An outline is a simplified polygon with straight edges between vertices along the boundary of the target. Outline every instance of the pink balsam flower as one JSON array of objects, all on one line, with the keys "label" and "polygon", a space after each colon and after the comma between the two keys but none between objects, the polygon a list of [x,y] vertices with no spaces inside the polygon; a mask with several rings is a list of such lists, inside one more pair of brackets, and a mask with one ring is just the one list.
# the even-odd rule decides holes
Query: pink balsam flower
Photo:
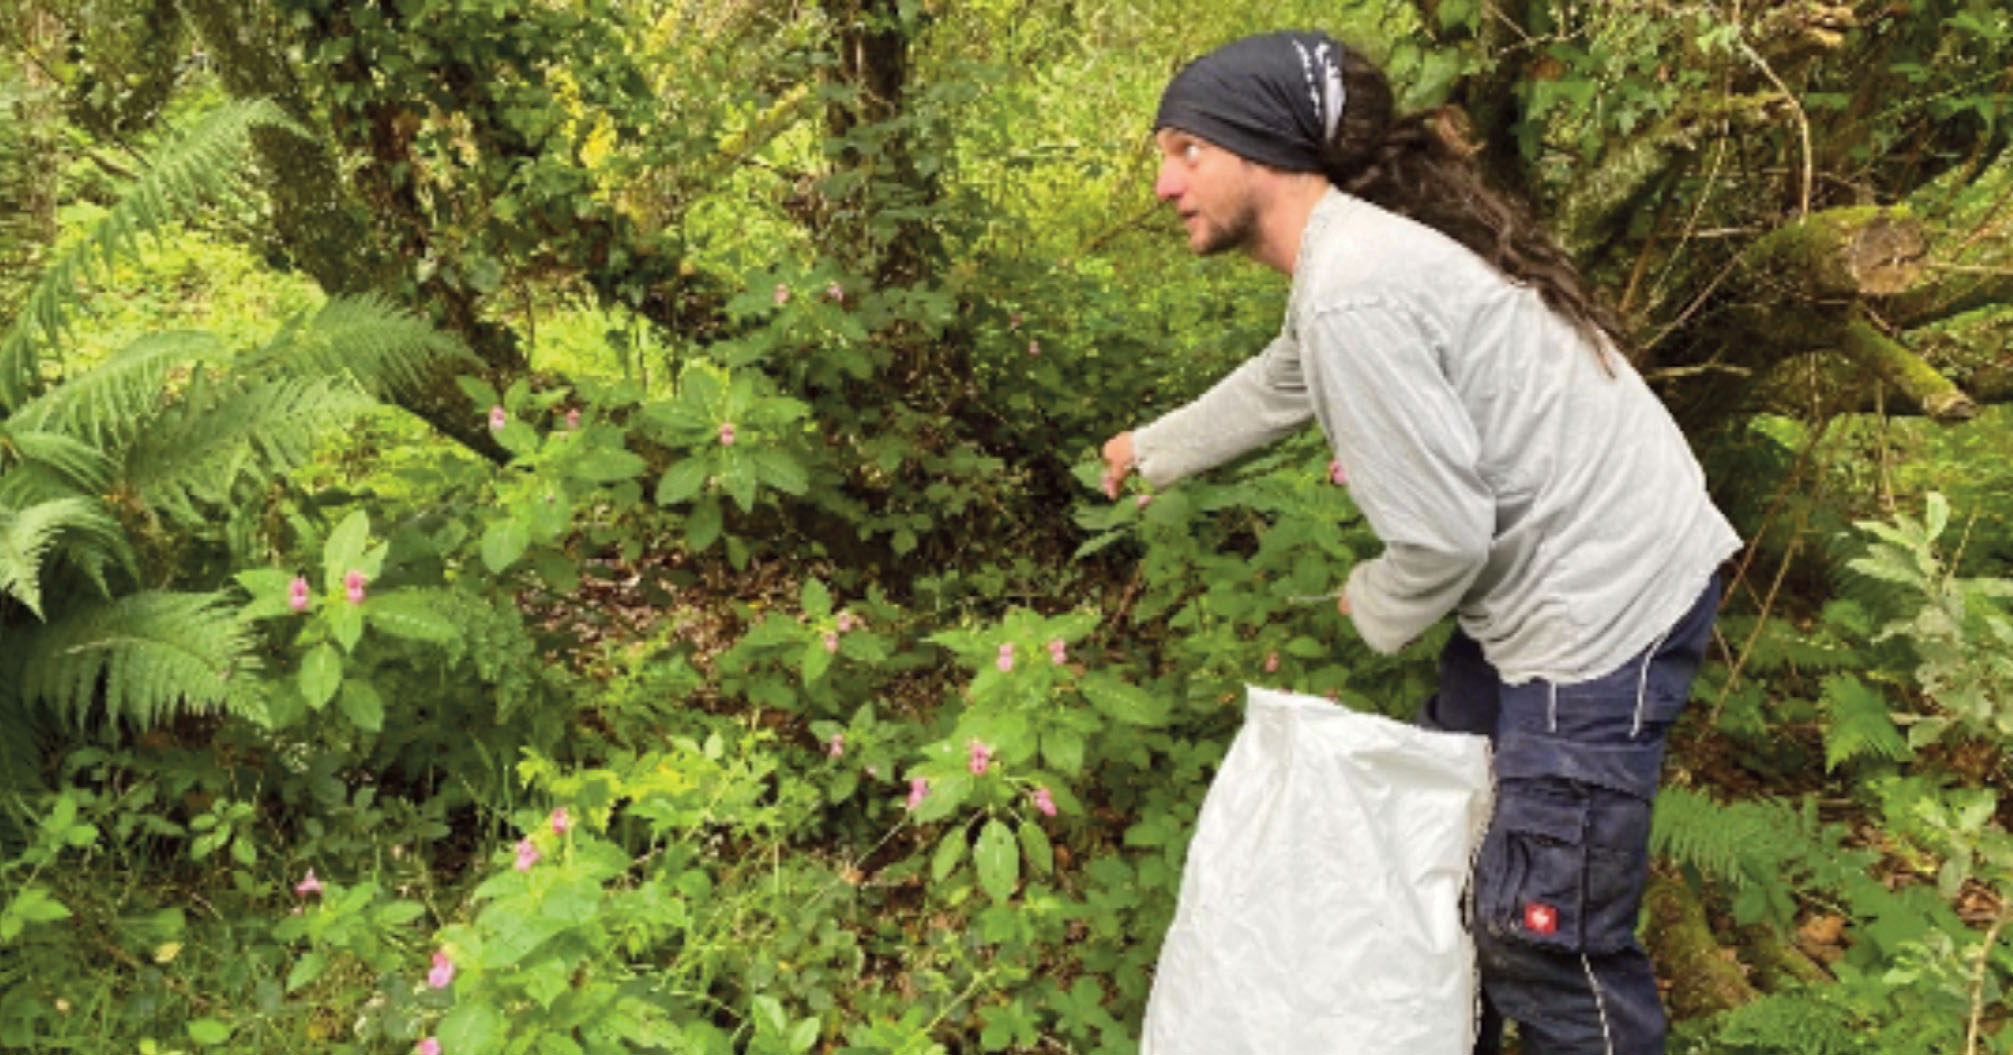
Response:
[{"label": "pink balsam flower", "polygon": [[417,1055],[441,1055],[442,1049],[440,1041],[435,1037],[430,1036],[423,1039],[418,1042],[415,1049]]},{"label": "pink balsam flower", "polygon": [[289,585],[288,594],[288,605],[295,612],[305,611],[309,607],[310,599],[310,586],[306,578],[296,576]]},{"label": "pink balsam flower", "polygon": [[822,643],[824,650],[828,653],[836,653],[839,648],[839,635],[837,631],[825,631],[822,636]]},{"label": "pink balsam flower", "polygon": [[492,431],[499,431],[506,427],[508,416],[506,410],[500,405],[495,405],[490,409],[488,420],[489,426]]},{"label": "pink balsam flower", "polygon": [[453,962],[445,950],[437,950],[432,954],[431,967],[427,975],[427,984],[434,989],[446,989],[452,982],[456,969]]},{"label": "pink balsam flower", "polygon": [[1269,652],[1264,662],[1264,670],[1268,673],[1272,673],[1277,671],[1280,665],[1280,658],[1277,652]]},{"label": "pink balsam flower", "polygon": [[580,427],[582,417],[581,412],[578,408],[570,408],[565,417],[565,426],[569,431],[576,430]]},{"label": "pink balsam flower", "polygon": [[732,423],[722,423],[719,428],[718,439],[721,446],[732,446],[735,441],[735,429]]},{"label": "pink balsam flower", "polygon": [[997,669],[1002,672],[1011,672],[1014,662],[1014,649],[1012,643],[1003,643],[999,647],[996,663]]},{"label": "pink balsam flower", "polygon": [[1036,787],[1032,793],[1033,804],[1037,811],[1048,817],[1053,817],[1057,815],[1057,809],[1050,792],[1046,787]]},{"label": "pink balsam flower", "polygon": [[786,283],[778,283],[775,288],[773,295],[774,303],[779,307],[785,305],[790,298],[790,289]]},{"label": "pink balsam flower", "polygon": [[1141,493],[1135,497],[1136,509],[1143,510],[1153,501],[1153,495]]},{"label": "pink balsam flower", "polygon": [[293,888],[295,894],[299,897],[306,897],[310,895],[319,896],[323,891],[323,885],[318,879],[313,869],[309,868],[301,880]]},{"label": "pink balsam flower", "polygon": [[349,603],[354,604],[361,603],[365,598],[365,587],[368,580],[364,574],[356,570],[351,570],[345,574],[343,581],[346,597]]},{"label": "pink balsam flower", "polygon": [[843,302],[844,298],[844,290],[840,283],[835,281],[828,284],[825,291],[828,298],[836,302]]},{"label": "pink balsam flower", "polygon": [[1040,356],[1040,342],[1035,339],[1031,339],[1028,346],[1028,354],[1031,358]]},{"label": "pink balsam flower", "polygon": [[1047,645],[1052,662],[1057,665],[1062,665],[1067,661],[1066,642],[1061,639],[1053,639]]},{"label": "pink balsam flower", "polygon": [[929,783],[927,779],[922,777],[914,777],[911,781],[906,803],[906,808],[911,811],[918,809],[921,805],[929,790]]},{"label": "pink balsam flower", "polygon": [[528,872],[543,856],[536,847],[530,837],[526,835],[516,846],[514,868],[520,872]]},{"label": "pink balsam flower", "polygon": [[841,612],[837,614],[835,622],[838,632],[843,633],[849,632],[855,628],[858,622],[855,616],[849,612]]},{"label": "pink balsam flower", "polygon": [[1338,459],[1330,462],[1328,468],[1328,473],[1331,483],[1338,486],[1346,485],[1347,479],[1346,473]]},{"label": "pink balsam flower", "polygon": [[554,808],[550,816],[549,823],[554,834],[558,836],[564,836],[573,825],[569,812],[565,806]]},{"label": "pink balsam flower", "polygon": [[827,749],[828,756],[835,759],[843,756],[845,748],[845,741],[843,733],[834,733],[828,742]]},{"label": "pink balsam flower", "polygon": [[989,745],[974,739],[969,746],[969,770],[975,775],[983,775],[988,769],[991,761],[992,751]]}]

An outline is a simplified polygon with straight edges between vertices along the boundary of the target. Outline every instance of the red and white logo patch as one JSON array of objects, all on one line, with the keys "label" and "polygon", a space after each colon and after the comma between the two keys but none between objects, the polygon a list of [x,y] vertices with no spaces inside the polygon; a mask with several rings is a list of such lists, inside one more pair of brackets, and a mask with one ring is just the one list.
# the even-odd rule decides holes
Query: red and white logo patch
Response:
[{"label": "red and white logo patch", "polygon": [[1528,931],[1541,936],[1549,936],[1556,932],[1558,920],[1557,910],[1551,906],[1541,903],[1533,902],[1526,905],[1524,913],[1524,926]]}]

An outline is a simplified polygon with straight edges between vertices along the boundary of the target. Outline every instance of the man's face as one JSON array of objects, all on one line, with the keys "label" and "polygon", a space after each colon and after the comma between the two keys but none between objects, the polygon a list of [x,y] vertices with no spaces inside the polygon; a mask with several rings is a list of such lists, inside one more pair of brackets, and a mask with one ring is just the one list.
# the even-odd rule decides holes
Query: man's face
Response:
[{"label": "man's face", "polygon": [[1244,248],[1256,239],[1258,231],[1258,209],[1251,183],[1252,167],[1246,160],[1189,133],[1165,127],[1154,136],[1164,156],[1155,186],[1155,195],[1175,207],[1187,231],[1190,250],[1203,255]]}]

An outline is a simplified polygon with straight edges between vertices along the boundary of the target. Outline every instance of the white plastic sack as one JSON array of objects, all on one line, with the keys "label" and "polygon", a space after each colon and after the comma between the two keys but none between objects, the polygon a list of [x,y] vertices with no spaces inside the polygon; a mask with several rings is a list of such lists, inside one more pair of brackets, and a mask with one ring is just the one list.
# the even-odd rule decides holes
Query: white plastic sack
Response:
[{"label": "white plastic sack", "polygon": [[1486,738],[1432,731],[1348,710],[1322,699],[1249,687],[1245,720],[1204,800],[1146,1011],[1140,1055],[1470,1055],[1476,1024],[1476,983],[1472,942],[1463,925],[1461,902],[1472,856],[1488,820],[1491,794]]}]

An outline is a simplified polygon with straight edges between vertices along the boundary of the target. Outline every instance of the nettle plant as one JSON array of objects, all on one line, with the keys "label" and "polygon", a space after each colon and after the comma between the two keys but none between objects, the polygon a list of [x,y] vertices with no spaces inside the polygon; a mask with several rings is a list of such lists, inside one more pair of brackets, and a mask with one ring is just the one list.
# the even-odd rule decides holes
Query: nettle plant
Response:
[{"label": "nettle plant", "polygon": [[374,590],[370,587],[384,569],[389,543],[371,544],[369,515],[361,509],[350,512],[328,536],[322,548],[319,590],[307,576],[269,568],[243,570],[236,578],[252,598],[239,612],[244,621],[300,617],[301,624],[291,643],[300,656],[292,682],[276,681],[267,684],[265,722],[273,726],[290,726],[307,712],[319,712],[334,700],[339,712],[360,729],[375,733],[385,728],[385,697],[371,677],[371,653],[359,650],[367,631],[432,645],[450,645],[460,638],[456,624],[438,608],[433,591],[421,588]]}]

